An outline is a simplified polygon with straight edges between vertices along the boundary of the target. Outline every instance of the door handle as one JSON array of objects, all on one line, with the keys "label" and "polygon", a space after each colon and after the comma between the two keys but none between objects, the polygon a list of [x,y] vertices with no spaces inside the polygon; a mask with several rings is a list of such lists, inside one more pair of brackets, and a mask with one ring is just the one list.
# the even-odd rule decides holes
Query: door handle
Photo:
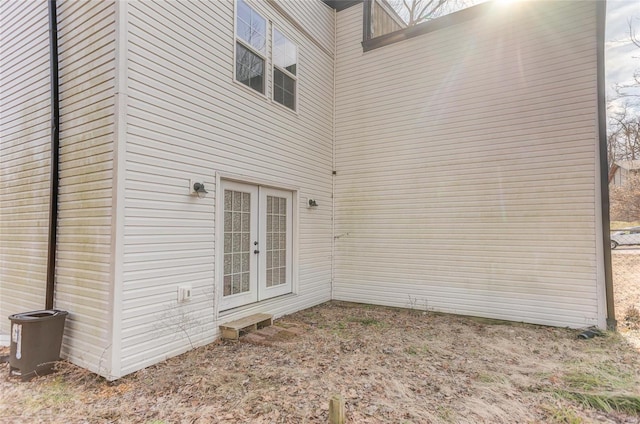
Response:
[{"label": "door handle", "polygon": [[259,252],[259,250],[254,250],[254,254],[258,254]]}]

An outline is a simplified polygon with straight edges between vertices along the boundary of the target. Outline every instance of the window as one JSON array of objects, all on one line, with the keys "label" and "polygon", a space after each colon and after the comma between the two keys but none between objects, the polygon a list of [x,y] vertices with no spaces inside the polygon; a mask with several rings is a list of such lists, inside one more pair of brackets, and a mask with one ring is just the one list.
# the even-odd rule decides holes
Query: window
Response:
[{"label": "window", "polygon": [[297,59],[297,46],[283,35],[281,32],[274,28],[273,35],[273,49],[272,53],[273,61],[273,100],[293,110],[296,109]]},{"label": "window", "polygon": [[409,1],[373,0],[364,1],[363,26],[363,52],[368,51],[434,31],[453,25],[471,20],[485,13],[491,12],[492,2],[485,0],[457,0],[453,1],[445,0],[413,0]]},{"label": "window", "polygon": [[265,93],[265,74],[266,52],[266,20],[245,3],[243,0],[237,0],[236,27],[236,80],[245,85],[263,94]]},{"label": "window", "polygon": [[[258,13],[244,0],[236,0],[235,40],[235,80],[261,94],[267,95],[267,87],[272,84],[271,96],[274,101],[294,111],[297,107],[297,93],[298,47],[280,31],[274,27],[272,23]],[[272,37],[268,46],[267,31],[272,31]],[[271,67],[272,73],[268,74]]]}]

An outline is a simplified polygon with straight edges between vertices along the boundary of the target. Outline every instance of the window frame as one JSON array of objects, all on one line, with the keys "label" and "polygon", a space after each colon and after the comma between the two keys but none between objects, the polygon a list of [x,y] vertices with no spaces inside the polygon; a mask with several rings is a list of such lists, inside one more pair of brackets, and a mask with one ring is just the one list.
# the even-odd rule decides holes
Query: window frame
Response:
[{"label": "window frame", "polygon": [[[298,113],[298,79],[300,67],[299,52],[299,46],[276,25],[272,23],[271,38],[271,61],[270,66],[271,74],[271,82],[270,86],[271,90],[271,101],[291,112]],[[294,74],[282,67],[276,64],[275,57],[275,47],[276,31],[287,41],[294,45],[296,49],[296,73]],[[292,79],[294,84],[294,91],[293,95],[294,107],[291,108],[275,99],[275,73],[276,69],[281,72],[286,76]]]},{"label": "window frame", "polygon": [[[272,40],[269,39],[269,26],[272,22],[264,16],[245,0],[235,0],[234,3],[234,32],[233,55],[233,81],[250,92],[268,98],[268,89],[270,81],[268,74],[269,69],[271,68],[269,58],[269,49]],[[265,23],[265,33],[264,31],[265,44],[264,53],[260,52],[247,41],[240,37],[238,33],[238,18],[239,20],[238,7],[241,1],[255,13],[263,19]],[[237,79],[238,57],[238,44],[264,61],[262,80],[262,86],[263,90],[259,91]]]}]

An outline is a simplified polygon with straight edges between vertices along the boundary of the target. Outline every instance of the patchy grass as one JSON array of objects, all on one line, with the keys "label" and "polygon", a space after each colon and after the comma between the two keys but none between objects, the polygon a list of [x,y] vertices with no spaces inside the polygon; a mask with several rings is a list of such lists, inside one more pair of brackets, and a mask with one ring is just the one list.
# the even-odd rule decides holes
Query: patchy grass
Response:
[{"label": "patchy grass", "polygon": [[543,405],[542,409],[547,415],[544,420],[553,424],[580,424],[584,423],[584,420],[578,416],[576,414],[572,409],[564,407],[552,406],[547,405]]},{"label": "patchy grass", "polygon": [[583,406],[595,409],[609,413],[614,411],[640,417],[640,400],[637,377],[628,373],[616,363],[609,360],[600,363],[588,364],[582,363],[568,364],[570,369],[562,378],[564,384],[559,388],[554,388],[553,392],[559,397],[577,402]]},{"label": "patchy grass", "polygon": [[612,231],[630,227],[640,226],[640,221],[628,221],[630,222],[622,221],[611,221],[610,224],[610,228]]},{"label": "patchy grass", "polygon": [[600,393],[596,394],[590,393],[573,392],[564,390],[556,390],[555,393],[561,397],[578,402],[584,406],[603,411],[608,413],[615,411],[636,416],[640,416],[640,397],[627,395],[611,395]]},{"label": "patchy grass", "polygon": [[446,423],[469,422],[506,423],[548,423],[637,422],[639,417],[640,377],[638,367],[640,352],[615,333],[587,340],[577,339],[579,331],[513,323],[504,323],[433,313],[419,314],[415,311],[332,302],[279,319],[276,324],[285,328],[301,330],[295,338],[284,340],[275,337],[270,343],[256,345],[243,342],[216,342],[137,372],[111,383],[71,364],[59,362],[56,373],[24,383],[14,379],[0,379],[0,423],[33,422],[62,423],[327,423],[329,398],[336,393],[344,395],[348,423]]},{"label": "patchy grass", "polygon": [[606,361],[601,363],[584,365],[583,363],[574,364],[570,365],[572,369],[564,375],[563,379],[567,387],[574,389],[585,391],[598,390],[622,390],[633,389],[636,382],[630,374],[621,371],[617,364],[610,361]]},{"label": "patchy grass", "polygon": [[385,326],[384,322],[381,321],[375,318],[369,317],[359,318],[361,317],[352,317],[348,319],[350,322],[359,323],[364,326],[372,326],[383,327]]}]

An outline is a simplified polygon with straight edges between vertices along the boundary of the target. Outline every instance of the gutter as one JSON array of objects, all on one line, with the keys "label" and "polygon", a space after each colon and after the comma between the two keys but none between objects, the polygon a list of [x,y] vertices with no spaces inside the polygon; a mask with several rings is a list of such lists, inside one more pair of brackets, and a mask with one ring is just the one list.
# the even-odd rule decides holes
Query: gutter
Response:
[{"label": "gutter", "polygon": [[604,269],[606,310],[607,314],[606,321],[607,330],[615,331],[617,324],[615,316],[610,237],[610,218],[608,156],[606,129],[606,104],[605,81],[605,53],[604,49],[605,39],[606,11],[606,0],[598,0],[597,5],[597,94],[599,150],[601,212],[602,216],[602,234]]},{"label": "gutter", "polygon": [[55,286],[55,276],[57,233],[58,209],[59,165],[60,116],[59,89],[57,10],[56,0],[48,0],[49,24],[51,105],[51,152],[50,195],[48,245],[47,268],[45,299],[45,309],[53,309]]}]

